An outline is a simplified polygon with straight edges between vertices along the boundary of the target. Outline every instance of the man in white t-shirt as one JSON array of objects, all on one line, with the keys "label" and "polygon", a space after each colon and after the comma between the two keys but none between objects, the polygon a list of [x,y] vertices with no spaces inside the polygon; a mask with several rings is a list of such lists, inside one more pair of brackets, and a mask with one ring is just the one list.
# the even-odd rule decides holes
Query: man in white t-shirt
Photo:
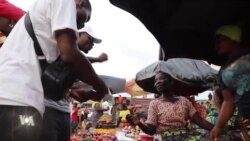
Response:
[{"label": "man in white t-shirt", "polygon": [[[33,46],[33,42],[26,30],[24,24],[24,17],[22,17],[9,35],[1,49],[0,54],[0,109],[1,113],[0,118],[0,141],[38,141],[41,133],[42,118],[44,111],[44,96],[41,81],[41,69]],[[29,11],[30,16],[36,36],[47,61],[50,63],[56,60],[60,56],[61,60],[65,62],[72,70],[78,79],[93,86],[94,92],[93,90],[83,93],[78,93],[74,92],[71,96],[82,100],[86,100],[90,99],[95,100],[101,100],[105,94],[108,93],[108,89],[102,80],[98,77],[93,68],[85,56],[78,50],[76,43],[78,36],[77,28],[81,28],[85,22],[89,20],[91,12],[90,5],[88,0],[36,0]]]},{"label": "man in white t-shirt", "polygon": [[[43,129],[41,139],[40,141],[69,141],[70,139],[70,130],[72,125],[70,125],[71,121],[71,114],[72,106],[70,109],[69,101],[65,98],[59,101],[54,101],[48,98],[45,98],[45,111],[43,119]],[[87,53],[90,49],[91,50],[95,43],[96,44],[101,43],[101,39],[97,38],[97,36],[93,34],[93,32],[89,26],[85,25],[85,27],[80,30],[78,30],[79,33],[78,46],[81,50]],[[101,62],[106,61],[106,58],[100,57],[93,57],[89,58],[88,56],[89,61],[92,62]]]}]

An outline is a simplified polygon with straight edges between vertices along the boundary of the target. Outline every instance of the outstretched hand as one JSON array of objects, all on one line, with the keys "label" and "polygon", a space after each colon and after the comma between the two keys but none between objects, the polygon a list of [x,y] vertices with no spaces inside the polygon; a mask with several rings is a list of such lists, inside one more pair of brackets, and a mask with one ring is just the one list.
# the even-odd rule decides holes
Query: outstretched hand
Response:
[{"label": "outstretched hand", "polygon": [[69,96],[80,102],[84,102],[90,100],[98,101],[102,98],[99,97],[106,94],[97,93],[93,88],[93,87],[87,84],[80,81],[77,82],[76,81],[69,91]]},{"label": "outstretched hand", "polygon": [[99,55],[98,58],[99,62],[103,62],[108,60],[108,55],[105,53],[103,53]]},{"label": "outstretched hand", "polygon": [[213,126],[215,127],[211,130],[210,135],[210,140],[213,141],[219,141],[219,136],[221,135],[222,131],[222,129],[216,126]]},{"label": "outstretched hand", "polygon": [[126,116],[126,120],[133,126],[138,125],[140,121],[140,119],[138,115],[133,115],[129,114]]}]

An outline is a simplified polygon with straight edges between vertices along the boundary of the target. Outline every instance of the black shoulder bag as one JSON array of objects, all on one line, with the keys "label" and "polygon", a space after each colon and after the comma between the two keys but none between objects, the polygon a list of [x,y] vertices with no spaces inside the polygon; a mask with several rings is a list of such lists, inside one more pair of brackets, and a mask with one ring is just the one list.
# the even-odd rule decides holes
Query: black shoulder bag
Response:
[{"label": "black shoulder bag", "polygon": [[40,66],[42,71],[42,74],[41,79],[44,92],[44,96],[53,100],[59,100],[63,98],[66,91],[66,90],[70,88],[74,82],[76,78],[74,74],[72,73],[70,69],[60,58],[60,55],[57,59],[57,60],[52,63],[51,64],[47,63],[46,59],[43,53],[36,37],[34,31],[30,17],[28,12],[27,11],[24,22],[25,23],[25,27],[28,33],[32,39],[34,43],[34,48],[39,61]]}]

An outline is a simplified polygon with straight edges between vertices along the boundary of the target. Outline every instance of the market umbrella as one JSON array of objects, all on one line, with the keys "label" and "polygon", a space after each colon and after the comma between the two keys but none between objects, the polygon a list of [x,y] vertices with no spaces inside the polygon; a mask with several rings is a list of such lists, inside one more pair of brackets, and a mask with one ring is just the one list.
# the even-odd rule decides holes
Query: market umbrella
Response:
[{"label": "market umbrella", "polygon": [[142,88],[146,91],[154,93],[158,93],[156,89],[154,87],[154,77],[157,72],[161,71],[167,73],[173,77],[173,78],[178,81],[175,81],[174,89],[176,94],[185,96],[190,95],[195,95],[208,89],[216,85],[216,79],[217,71],[213,69],[207,64],[203,61],[199,60],[187,59],[180,58],[176,58],[174,59],[170,59],[166,61],[158,61],[148,66],[140,71],[136,74],[136,83]]},{"label": "market umbrella", "polygon": [[131,79],[131,80],[127,82],[125,88],[126,92],[130,94],[132,96],[139,96],[148,94],[150,93],[143,90],[143,89],[136,84],[135,79]]},{"label": "market umbrella", "polygon": [[219,27],[226,24],[231,24],[241,22],[249,23],[250,4],[250,0],[109,0],[112,4],[130,13],[139,19],[152,34],[153,34],[160,44],[164,51],[166,56],[166,59],[171,58],[190,58],[197,59],[206,60],[210,63],[220,65],[225,62],[225,58],[217,56],[216,52],[214,49],[213,44],[214,34],[216,30]]},{"label": "market umbrella", "polygon": [[110,89],[112,94],[117,93],[125,92],[126,79],[124,78],[120,78],[111,76],[103,75],[99,75],[99,76]]}]

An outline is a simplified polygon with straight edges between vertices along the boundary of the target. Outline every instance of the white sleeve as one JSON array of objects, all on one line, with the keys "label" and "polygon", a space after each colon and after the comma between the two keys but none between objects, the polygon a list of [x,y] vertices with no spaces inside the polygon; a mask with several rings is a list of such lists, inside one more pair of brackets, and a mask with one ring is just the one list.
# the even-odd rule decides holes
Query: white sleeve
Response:
[{"label": "white sleeve", "polygon": [[52,0],[51,3],[51,11],[50,15],[51,19],[51,27],[53,35],[54,35],[55,31],[65,29],[71,29],[75,31],[77,36],[78,34],[77,30],[76,15],[76,5],[74,0]]}]

